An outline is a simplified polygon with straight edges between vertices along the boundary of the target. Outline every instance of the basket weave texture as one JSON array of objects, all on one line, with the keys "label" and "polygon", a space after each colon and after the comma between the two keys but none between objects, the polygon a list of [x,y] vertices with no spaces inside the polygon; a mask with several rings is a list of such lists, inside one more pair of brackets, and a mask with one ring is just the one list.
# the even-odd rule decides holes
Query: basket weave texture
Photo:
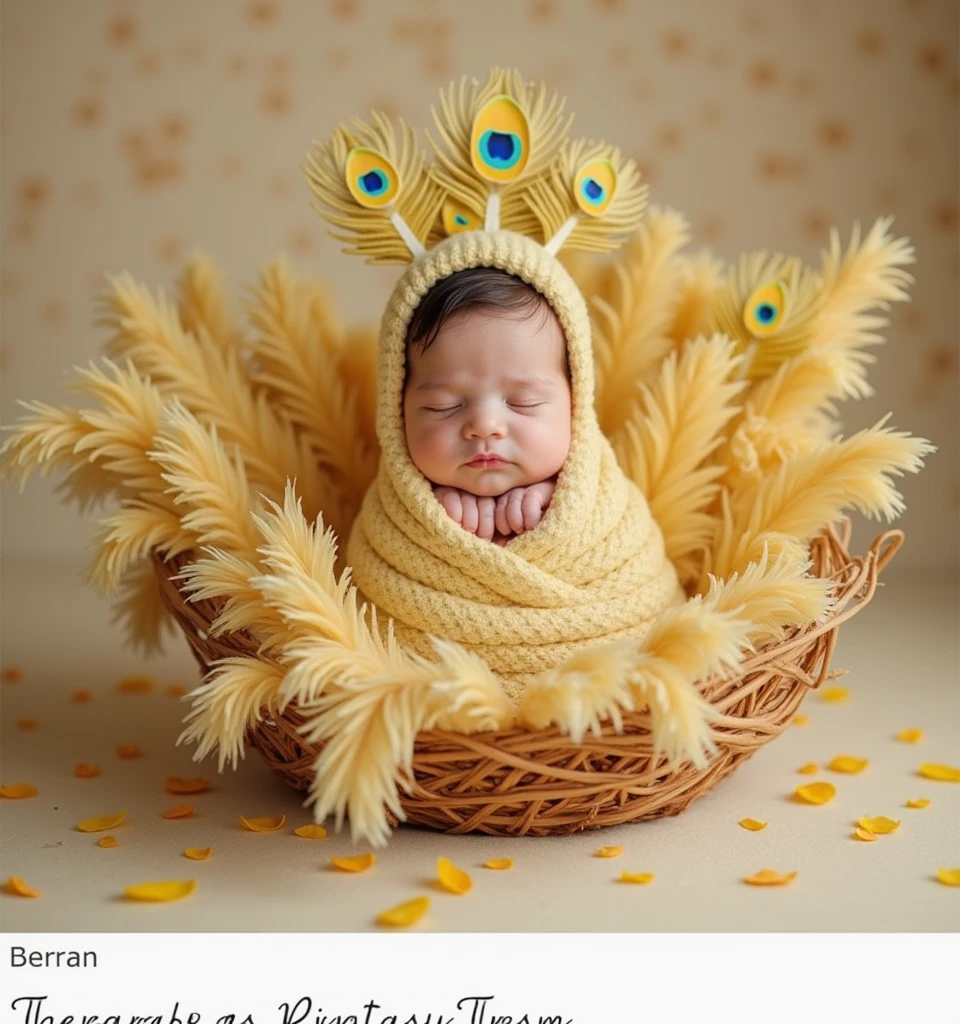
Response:
[{"label": "basket weave texture", "polygon": [[[830,676],[830,662],[840,626],[872,600],[880,573],[902,544],[903,534],[895,529],[878,535],[865,556],[849,555],[849,522],[839,528],[826,528],[811,544],[812,573],[834,581],[837,602],[827,622],[791,629],[782,641],[769,645],[742,662],[738,675],[703,679],[697,687],[718,715],[710,724],[718,751],[701,770],[686,760],[675,765],[654,757],[649,714],[625,711],[620,735],[607,723],[598,737],[589,734],[578,744],[555,728],[463,734],[436,730],[419,732],[415,746],[411,792],[400,795],[407,822],[450,833],[480,832],[498,836],[559,835],[679,813],[787,727],[806,695]],[[156,552],[153,559],[164,602],[185,635],[204,675],[220,657],[256,657],[257,643],[241,632],[209,637],[209,628],[222,606],[215,600],[188,602],[173,578],[197,554],[186,552],[165,562]],[[319,747],[305,744],[298,730],[304,720],[293,703],[281,716],[263,721],[246,736],[274,772],[299,791],[309,789]]]}]

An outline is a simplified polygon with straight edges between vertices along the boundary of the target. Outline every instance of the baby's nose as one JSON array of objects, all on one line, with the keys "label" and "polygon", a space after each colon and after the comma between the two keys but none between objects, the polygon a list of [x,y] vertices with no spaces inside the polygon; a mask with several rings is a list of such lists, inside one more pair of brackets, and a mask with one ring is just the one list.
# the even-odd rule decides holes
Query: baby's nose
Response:
[{"label": "baby's nose", "polygon": [[469,438],[495,436],[503,436],[505,432],[504,418],[488,407],[483,409],[475,409],[467,419],[464,425],[464,437]]}]

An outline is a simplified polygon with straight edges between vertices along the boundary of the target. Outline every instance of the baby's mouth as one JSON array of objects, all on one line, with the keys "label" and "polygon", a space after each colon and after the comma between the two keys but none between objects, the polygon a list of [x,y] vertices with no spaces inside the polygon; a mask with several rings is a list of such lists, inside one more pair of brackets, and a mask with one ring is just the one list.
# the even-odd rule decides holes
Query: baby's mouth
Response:
[{"label": "baby's mouth", "polygon": [[469,466],[477,468],[490,468],[502,465],[506,465],[506,460],[496,455],[478,455],[468,463]]}]

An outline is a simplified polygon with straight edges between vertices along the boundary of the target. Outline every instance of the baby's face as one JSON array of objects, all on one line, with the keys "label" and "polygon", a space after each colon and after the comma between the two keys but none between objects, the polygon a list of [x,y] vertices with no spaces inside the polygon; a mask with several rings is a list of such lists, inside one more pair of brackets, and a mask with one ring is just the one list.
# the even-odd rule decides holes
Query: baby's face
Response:
[{"label": "baby's face", "polygon": [[[434,484],[452,486],[480,496],[491,496],[547,479],[559,471],[569,452],[571,425],[571,392],[563,367],[565,340],[553,310],[546,309],[526,318],[469,309],[447,321],[431,346],[422,354],[415,348],[411,351],[404,393],[404,414],[407,445],[415,465]],[[503,461],[484,465],[473,462],[480,453],[493,453]]]}]

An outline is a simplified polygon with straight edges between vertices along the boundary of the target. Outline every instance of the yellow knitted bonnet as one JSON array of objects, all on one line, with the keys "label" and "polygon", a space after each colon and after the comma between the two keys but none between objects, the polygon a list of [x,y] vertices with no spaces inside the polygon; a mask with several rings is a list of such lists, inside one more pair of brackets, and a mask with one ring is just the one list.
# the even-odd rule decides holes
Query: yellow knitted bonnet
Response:
[{"label": "yellow knitted bonnet", "polygon": [[[634,164],[606,144],[567,140],[561,102],[524,82],[518,73],[493,69],[485,86],[464,80],[451,86],[434,117],[440,136],[436,163],[427,169],[405,125],[397,132],[385,118],[375,115],[373,125],[340,126],[330,141],[318,145],[305,170],[327,218],[371,262],[408,262],[384,313],[379,340],[377,433],[382,450],[378,474],[366,495],[349,540],[346,558],[359,591],[385,615],[401,643],[425,656],[433,653],[431,634],[451,638],[485,659],[515,700],[528,680],[564,660],[584,645],[642,633],[665,606],[684,600],[673,567],[665,557],[662,536],[639,489],[623,474],[597,420],[594,404],[594,364],[589,318],[584,298],[555,254],[561,245],[597,251],[614,249],[640,221],[647,197]],[[405,437],[403,403],[407,329],[416,306],[437,282],[466,268],[492,266],[521,278],[548,300],[567,342],[572,402],[571,444],[550,505],[538,527],[499,547],[464,530],[448,516],[410,456]]]}]

